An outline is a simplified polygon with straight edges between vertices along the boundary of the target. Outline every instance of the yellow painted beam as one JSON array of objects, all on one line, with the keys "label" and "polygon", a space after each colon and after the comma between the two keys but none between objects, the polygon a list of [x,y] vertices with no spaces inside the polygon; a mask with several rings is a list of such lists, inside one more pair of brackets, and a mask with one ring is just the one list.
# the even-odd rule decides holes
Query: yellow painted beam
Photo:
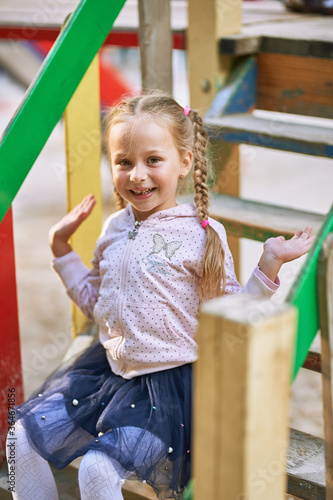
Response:
[{"label": "yellow painted beam", "polygon": [[[102,195],[100,169],[101,161],[101,131],[100,108],[99,65],[99,56],[97,55],[91,64],[69,103],[65,111],[66,156],[67,164],[67,203],[69,211],[83,199],[88,193],[94,193],[97,201],[95,208],[90,216],[73,236],[71,242],[73,249],[79,254],[86,265],[90,265],[96,241],[101,231],[102,219]],[[75,337],[82,329],[87,319],[76,306],[72,305],[72,332]]]}]

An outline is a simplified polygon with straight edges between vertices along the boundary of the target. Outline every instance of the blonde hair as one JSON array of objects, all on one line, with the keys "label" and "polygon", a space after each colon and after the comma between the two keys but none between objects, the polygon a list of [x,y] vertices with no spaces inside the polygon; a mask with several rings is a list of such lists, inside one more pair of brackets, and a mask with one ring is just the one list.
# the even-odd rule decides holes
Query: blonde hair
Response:
[{"label": "blonde hair", "polygon": [[[172,136],[180,156],[188,151],[192,151],[193,159],[194,201],[196,205],[199,222],[208,219],[209,194],[207,185],[208,165],[206,154],[206,150],[208,143],[208,136],[200,116],[195,110],[191,110],[186,117],[184,110],[172,97],[163,93],[155,92],[150,94],[127,98],[121,101],[118,105],[111,109],[106,118],[106,136],[108,141],[111,129],[116,123],[122,122],[128,117],[149,114],[160,124],[165,124]],[[210,224],[205,227],[206,235],[203,263],[203,270],[199,290],[199,296],[202,301],[224,295],[226,282],[226,276],[224,263],[225,255],[221,240],[217,233]],[[126,202],[115,189],[118,209],[125,208]],[[108,153],[110,158],[110,152],[108,143]]]}]

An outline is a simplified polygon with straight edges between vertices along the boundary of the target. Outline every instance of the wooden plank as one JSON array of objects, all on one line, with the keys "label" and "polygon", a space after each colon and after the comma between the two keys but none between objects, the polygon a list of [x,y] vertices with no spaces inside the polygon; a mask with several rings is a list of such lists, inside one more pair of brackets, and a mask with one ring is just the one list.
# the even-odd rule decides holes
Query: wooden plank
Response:
[{"label": "wooden plank", "polygon": [[[277,206],[222,194],[212,193],[210,199],[210,215],[225,226],[227,233],[237,237],[241,237],[259,241],[266,241],[268,238],[282,235],[286,238],[292,237],[299,228],[304,228],[310,224],[313,228],[313,234],[317,234],[325,218],[324,215],[298,210],[289,207]],[[188,196],[177,197],[180,203],[192,202],[192,197]]]},{"label": "wooden plank", "polygon": [[325,452],[324,443],[322,439],[301,432],[297,430],[291,429],[290,434],[290,442],[288,454],[287,470],[288,482],[287,492],[304,500],[323,500],[330,498],[325,492]]},{"label": "wooden plank", "polygon": [[271,114],[269,118],[264,118],[255,114],[243,114],[228,115],[220,118],[206,119],[205,124],[212,141],[224,140],[228,142],[250,144],[268,148],[288,151],[323,157],[333,158],[333,128],[306,124],[293,123],[279,114]]},{"label": "wooden plank", "polygon": [[[311,57],[304,57],[276,54],[268,54],[264,53],[257,56],[258,71],[257,88],[258,95],[257,108],[274,111],[328,118],[333,118],[333,59],[322,59]],[[332,56],[333,54],[333,41],[332,43]],[[294,43],[290,46],[298,45]]]},{"label": "wooden plank", "polygon": [[[97,55],[91,64],[70,101],[65,111],[66,162],[67,170],[67,207],[69,212],[87,195],[94,192],[97,203],[91,215],[80,227],[71,238],[70,242],[74,250],[79,254],[86,265],[90,267],[96,240],[97,240],[102,228],[102,192],[100,168],[101,164],[102,146],[100,112],[99,56]],[[87,320],[79,308],[72,303],[72,333],[74,337],[79,334]]]},{"label": "wooden plank", "polygon": [[320,325],[321,332],[322,352],[323,394],[324,435],[325,449],[326,479],[326,498],[333,498],[333,232],[331,232],[324,241],[319,258],[318,267],[318,294]]},{"label": "wooden plank", "polygon": [[283,499],[285,490],[285,462],[288,437],[288,407],[292,343],[295,329],[295,311],[286,304],[277,305],[271,301],[249,296],[236,295],[225,298],[212,300],[203,305],[200,313],[198,336],[200,356],[195,365],[194,420],[194,471],[196,500],[220,500],[228,498]]},{"label": "wooden plank", "polygon": [[18,316],[16,284],[15,263],[13,232],[12,210],[10,208],[0,225],[0,274],[1,278],[0,295],[0,364],[1,368],[0,373],[0,467],[5,459],[5,441],[9,426],[8,419],[10,412],[14,410],[14,406],[23,403],[23,387]]},{"label": "wooden plank", "polygon": [[167,93],[172,94],[172,89],[173,85],[172,78],[172,43],[170,15],[170,0],[139,0],[139,22],[140,54],[141,65],[142,85],[143,91],[150,90],[159,89]]},{"label": "wooden plank", "polygon": [[318,234],[296,279],[287,296],[286,301],[296,306],[299,311],[299,319],[295,350],[295,354],[293,374],[294,379],[299,369],[302,365],[319,327],[319,320],[318,303],[314,298],[318,296],[317,285],[317,271],[320,252],[324,241],[326,237],[333,229],[333,205],[326,216]]},{"label": "wooden plank", "polygon": [[[39,0],[20,1],[6,0],[1,0],[0,7],[0,26],[23,27],[29,27],[34,29],[47,28],[57,28],[59,31],[67,15],[75,10],[80,0],[63,0],[59,1],[49,0],[44,0],[41,4]],[[126,0],[124,7],[114,24],[113,30],[137,30],[139,26],[138,0]],[[176,31],[184,31],[187,26],[187,2],[184,0],[171,0],[171,13],[172,29]]]},{"label": "wooden plank", "polygon": [[[3,194],[0,204],[0,221],[3,218],[17,192],[56,124],[59,120],[72,95],[110,30],[115,19],[124,4],[124,0],[101,0],[97,10],[95,0],[82,0],[70,19],[46,58],[22,102],[4,133],[0,146],[0,164],[6,166],[0,170],[0,190]],[[16,147],[19,142],[21,147]]]},{"label": "wooden plank", "polygon": [[225,55],[243,55],[261,52],[319,58],[332,58],[333,48],[333,39],[332,22],[329,17],[316,14],[292,13],[285,10],[273,17],[271,4],[275,4],[275,8],[285,9],[282,4],[278,7],[276,2],[266,2],[268,8],[264,7],[263,2],[256,6],[246,4],[246,9],[255,8],[256,15],[252,21],[248,11],[244,16],[242,32],[238,34],[224,35],[219,41],[219,53]]}]

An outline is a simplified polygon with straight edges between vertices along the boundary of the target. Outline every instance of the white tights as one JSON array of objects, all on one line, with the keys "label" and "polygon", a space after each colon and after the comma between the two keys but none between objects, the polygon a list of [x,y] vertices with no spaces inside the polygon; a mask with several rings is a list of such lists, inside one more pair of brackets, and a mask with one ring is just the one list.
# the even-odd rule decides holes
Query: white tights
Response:
[{"label": "white tights", "polygon": [[[58,493],[53,475],[47,461],[37,454],[30,444],[25,430],[19,421],[15,425],[15,436],[7,436],[7,459],[9,459],[10,444],[15,447],[15,485],[13,495],[14,500],[58,500]],[[81,500],[123,500],[121,489],[124,478],[129,477],[130,473],[123,470],[119,464],[100,451],[90,450],[82,459],[79,469],[79,481]],[[147,436],[147,445],[152,457],[160,454],[164,450],[164,445],[158,438],[154,438],[154,453],[151,452],[151,436]],[[126,432],[126,438],[129,446],[133,445],[142,431],[134,427],[127,427]],[[143,441],[140,446],[141,454],[147,458],[147,449]],[[134,461],[140,464],[141,457],[139,453]],[[121,471],[121,476],[117,473]]]}]

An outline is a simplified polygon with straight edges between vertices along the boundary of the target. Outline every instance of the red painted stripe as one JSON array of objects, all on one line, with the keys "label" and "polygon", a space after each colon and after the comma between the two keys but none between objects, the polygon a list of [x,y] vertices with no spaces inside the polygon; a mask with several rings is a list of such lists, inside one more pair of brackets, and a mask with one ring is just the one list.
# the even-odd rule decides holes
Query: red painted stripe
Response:
[{"label": "red painted stripe", "polygon": [[8,422],[8,405],[10,404],[8,396],[10,394],[9,388],[15,388],[15,400],[16,404],[22,403],[23,399],[22,370],[21,363],[17,300],[13,233],[12,222],[12,212],[10,208],[5,217],[0,225],[0,275],[1,279],[0,294],[0,362],[1,366],[0,375],[0,440],[0,465],[3,461],[5,456],[5,449],[4,444],[9,425]]},{"label": "red painted stripe", "polygon": [[[0,26],[0,39],[24,40],[27,41],[32,40],[55,41],[59,34],[59,28],[49,28],[45,29],[43,28],[12,26]],[[135,47],[139,46],[139,38],[137,32],[133,31],[120,31],[114,30],[109,34],[104,43],[104,45],[110,45],[126,47]],[[173,48],[178,49],[185,50],[186,47],[185,36],[184,32],[173,32]]]}]

